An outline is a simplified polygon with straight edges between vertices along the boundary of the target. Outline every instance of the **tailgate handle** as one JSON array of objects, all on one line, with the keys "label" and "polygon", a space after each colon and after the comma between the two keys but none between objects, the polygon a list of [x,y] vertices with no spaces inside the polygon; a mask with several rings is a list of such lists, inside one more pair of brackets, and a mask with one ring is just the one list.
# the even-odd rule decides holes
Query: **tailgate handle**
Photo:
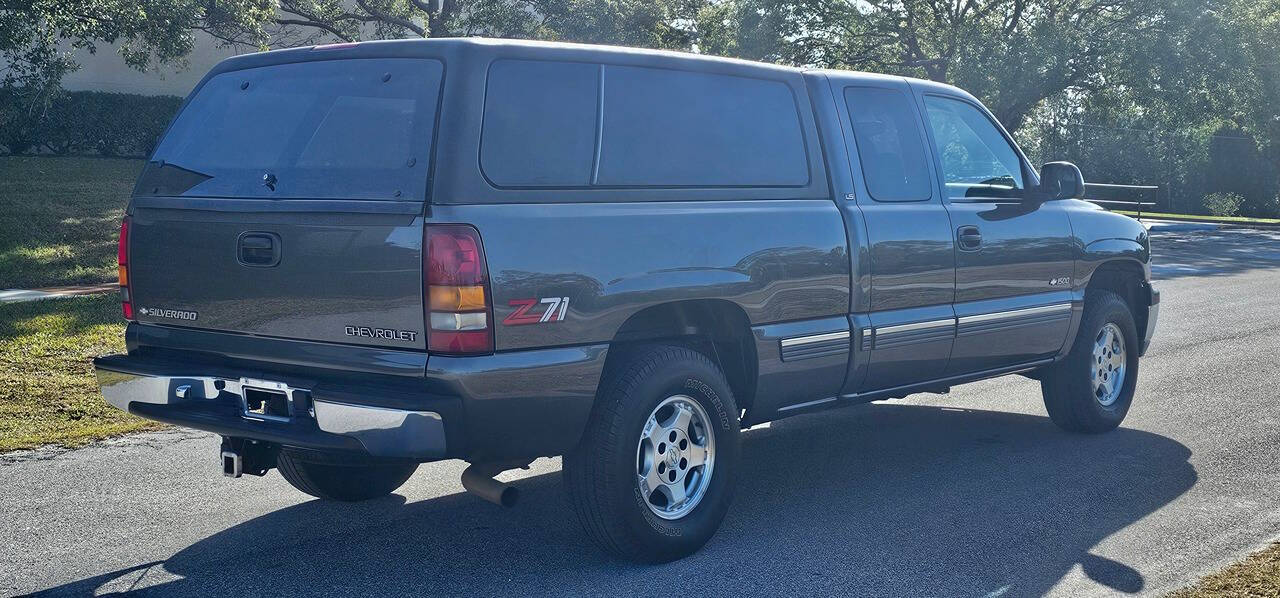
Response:
[{"label": "tailgate handle", "polygon": [[237,259],[242,265],[254,267],[271,267],[277,265],[280,260],[280,240],[277,234],[265,232],[246,232],[241,234],[238,240]]}]

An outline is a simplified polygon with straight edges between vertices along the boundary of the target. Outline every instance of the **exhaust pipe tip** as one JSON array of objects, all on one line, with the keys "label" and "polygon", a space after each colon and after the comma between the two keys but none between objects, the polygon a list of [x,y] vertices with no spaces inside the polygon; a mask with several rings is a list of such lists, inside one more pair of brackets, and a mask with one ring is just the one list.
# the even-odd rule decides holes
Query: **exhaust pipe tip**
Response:
[{"label": "exhaust pipe tip", "polygon": [[498,469],[492,464],[472,464],[462,473],[461,480],[463,487],[469,492],[483,499],[503,507],[513,507],[518,500],[519,492],[517,488],[509,484],[497,480],[492,477],[508,468]]},{"label": "exhaust pipe tip", "polygon": [[506,507],[512,507],[517,503],[519,492],[517,488],[513,486],[503,484],[503,488],[500,490],[495,502],[501,506]]}]

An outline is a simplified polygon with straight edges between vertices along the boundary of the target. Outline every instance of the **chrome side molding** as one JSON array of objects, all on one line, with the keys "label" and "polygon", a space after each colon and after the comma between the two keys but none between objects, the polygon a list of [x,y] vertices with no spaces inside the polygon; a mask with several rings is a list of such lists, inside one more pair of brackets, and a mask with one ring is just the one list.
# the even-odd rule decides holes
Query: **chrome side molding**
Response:
[{"label": "chrome side molding", "polygon": [[803,345],[836,340],[847,340],[850,336],[849,331],[842,331],[797,337],[785,338],[780,341],[782,349]]},{"label": "chrome side molding", "polygon": [[1072,303],[1061,303],[1050,305],[1006,311],[996,312],[966,316],[958,318],[958,324],[964,324],[975,323],[1037,315],[1071,311]]},{"label": "chrome side molding", "polygon": [[948,318],[946,319],[929,321],[874,328],[874,333],[878,335],[885,335],[889,334],[922,330],[954,326],[955,322],[954,318]]}]

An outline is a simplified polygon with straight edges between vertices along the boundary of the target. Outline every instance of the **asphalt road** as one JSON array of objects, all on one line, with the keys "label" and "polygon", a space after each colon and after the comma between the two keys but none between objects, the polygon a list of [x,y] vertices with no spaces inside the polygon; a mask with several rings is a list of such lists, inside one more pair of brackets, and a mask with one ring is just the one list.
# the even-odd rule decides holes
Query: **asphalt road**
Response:
[{"label": "asphalt road", "polygon": [[458,461],[425,465],[397,495],[357,505],[327,504],[297,493],[274,472],[263,478],[225,479],[219,476],[214,436],[180,431],[142,435],[71,451],[0,456],[0,594],[46,591],[52,595],[83,595],[130,591],[161,595],[631,594],[648,595],[800,594],[998,596],[1162,593],[1233,561],[1280,534],[1280,232],[1182,231],[1154,234],[1164,301],[1156,341],[1141,366],[1138,396],[1123,428],[1099,437],[1072,436],[1057,431],[1044,414],[1037,383],[1014,377],[958,387],[948,396],[925,395],[788,420],[745,433],[745,465],[737,499],[719,534],[697,556],[652,568],[609,560],[588,543],[565,502],[558,460],[540,460],[518,477],[523,502],[507,511],[460,492]]}]

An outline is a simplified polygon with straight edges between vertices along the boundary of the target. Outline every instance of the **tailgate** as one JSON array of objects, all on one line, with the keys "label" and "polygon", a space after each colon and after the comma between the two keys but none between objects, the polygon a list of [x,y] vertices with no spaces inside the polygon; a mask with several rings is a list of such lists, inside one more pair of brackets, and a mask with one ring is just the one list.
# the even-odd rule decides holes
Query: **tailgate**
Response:
[{"label": "tailgate", "polygon": [[414,215],[322,212],[247,213],[165,208],[159,209],[135,208],[130,230],[131,264],[130,274],[135,317],[143,322],[298,339],[418,349],[425,349],[422,300],[422,218]]}]

